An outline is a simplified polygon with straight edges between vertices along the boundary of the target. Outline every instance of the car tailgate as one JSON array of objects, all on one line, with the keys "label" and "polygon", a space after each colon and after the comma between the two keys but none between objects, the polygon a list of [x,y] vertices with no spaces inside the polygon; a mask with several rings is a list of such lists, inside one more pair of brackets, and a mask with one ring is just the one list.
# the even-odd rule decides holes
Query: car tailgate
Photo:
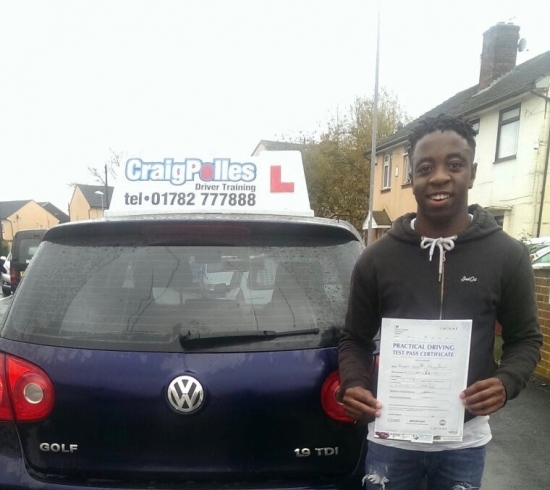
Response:
[{"label": "car tailgate", "polygon": [[[336,348],[265,352],[227,353],[154,353],[92,350],[28,345],[19,352],[21,343],[2,340],[3,350],[32,362],[45,371],[53,383],[55,394],[54,408],[47,419],[39,422],[18,424],[19,435],[28,465],[38,475],[75,482],[97,480],[117,481],[224,482],[270,480],[294,484],[303,480],[328,481],[349,475],[357,466],[363,439],[362,428],[330,419],[321,407],[321,387],[326,378],[336,367]],[[168,387],[176,377],[190,375],[201,384],[204,391],[203,404],[197,411],[190,413],[177,412],[168,400]],[[192,393],[187,397],[180,392],[176,397],[185,404],[193,398]]]}]

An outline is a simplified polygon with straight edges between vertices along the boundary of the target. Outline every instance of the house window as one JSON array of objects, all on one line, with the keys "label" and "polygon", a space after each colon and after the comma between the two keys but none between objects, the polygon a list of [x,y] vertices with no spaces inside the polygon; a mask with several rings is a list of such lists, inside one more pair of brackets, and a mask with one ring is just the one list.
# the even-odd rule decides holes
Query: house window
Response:
[{"label": "house window", "polygon": [[410,184],[411,182],[411,177],[410,179],[412,168],[411,170],[410,160],[408,154],[409,153],[404,153],[403,156],[403,167],[404,173],[403,180],[403,184]]},{"label": "house window", "polygon": [[502,228],[504,228],[505,212],[504,210],[496,208],[486,208],[493,216],[497,224]]},{"label": "house window", "polygon": [[500,111],[497,144],[496,161],[515,157],[517,152],[519,131],[520,115],[520,105]]},{"label": "house window", "polygon": [[384,157],[383,172],[383,176],[382,189],[387,189],[391,188],[391,154],[385,154]]},{"label": "house window", "polygon": [[473,130],[475,131],[476,135],[479,133],[480,124],[480,120],[478,119],[477,119],[470,122],[471,125]]}]

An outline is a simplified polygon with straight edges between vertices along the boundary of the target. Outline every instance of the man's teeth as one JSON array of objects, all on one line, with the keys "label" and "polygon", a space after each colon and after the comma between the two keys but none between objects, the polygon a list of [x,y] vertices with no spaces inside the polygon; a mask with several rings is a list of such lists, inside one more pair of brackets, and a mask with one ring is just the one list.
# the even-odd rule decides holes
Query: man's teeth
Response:
[{"label": "man's teeth", "polygon": [[439,194],[437,195],[432,196],[433,201],[434,200],[443,200],[449,198],[449,194]]}]

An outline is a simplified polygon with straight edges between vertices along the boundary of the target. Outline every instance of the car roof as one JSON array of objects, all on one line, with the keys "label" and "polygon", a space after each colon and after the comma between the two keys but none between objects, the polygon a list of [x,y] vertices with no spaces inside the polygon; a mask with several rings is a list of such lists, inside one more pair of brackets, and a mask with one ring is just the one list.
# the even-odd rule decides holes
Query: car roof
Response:
[{"label": "car roof", "polygon": [[29,237],[39,237],[46,233],[47,229],[28,229],[24,230],[21,230],[16,232],[13,239],[18,238],[31,236]]},{"label": "car roof", "polygon": [[537,250],[533,255],[535,258],[535,259],[547,254],[549,251],[550,253],[550,245],[546,245]]},{"label": "car roof", "polygon": [[550,245],[550,236],[546,236],[544,237],[538,237],[525,240],[524,242],[526,245],[537,244],[549,243]]}]

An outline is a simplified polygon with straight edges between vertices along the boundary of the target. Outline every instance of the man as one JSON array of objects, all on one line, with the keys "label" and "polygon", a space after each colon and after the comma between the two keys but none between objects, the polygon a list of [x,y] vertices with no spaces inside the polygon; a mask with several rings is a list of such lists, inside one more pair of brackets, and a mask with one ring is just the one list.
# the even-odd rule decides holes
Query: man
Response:
[{"label": "man", "polygon": [[[460,394],[466,413],[462,441],[424,443],[376,438],[372,422],[369,427],[365,483],[367,489],[414,490],[423,478],[427,477],[429,487],[438,490],[480,487],[484,466],[486,444],[492,439],[487,417],[503,407],[508,399],[515,398],[525,386],[539,360],[542,342],[534,293],[534,277],[526,247],[503,232],[490,213],[476,205],[468,207],[468,192],[475,180],[475,131],[459,118],[440,116],[422,121],[410,136],[411,181],[418,211],[397,219],[388,234],[367,248],[360,257],[354,270],[346,322],[339,349],[342,400],[349,416],[358,422],[380,416],[384,401],[375,399],[375,383],[371,378],[374,342],[383,318],[427,320],[472,320],[472,330],[467,388]],[[495,365],[493,352],[495,320],[502,324],[503,354],[500,366]]]}]

